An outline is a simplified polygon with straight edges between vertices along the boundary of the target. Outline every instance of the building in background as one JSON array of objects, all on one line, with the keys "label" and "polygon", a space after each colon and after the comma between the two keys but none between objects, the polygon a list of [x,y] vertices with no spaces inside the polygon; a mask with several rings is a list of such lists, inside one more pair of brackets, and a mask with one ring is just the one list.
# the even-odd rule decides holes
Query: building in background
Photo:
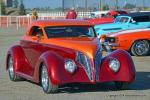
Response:
[{"label": "building in background", "polygon": [[3,1],[5,3],[6,7],[13,7],[13,0],[0,0]]}]

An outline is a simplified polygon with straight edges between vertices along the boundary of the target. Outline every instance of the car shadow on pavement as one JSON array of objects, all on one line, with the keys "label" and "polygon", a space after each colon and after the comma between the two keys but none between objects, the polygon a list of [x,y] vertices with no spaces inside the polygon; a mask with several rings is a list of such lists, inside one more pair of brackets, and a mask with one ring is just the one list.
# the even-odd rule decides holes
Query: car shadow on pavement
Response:
[{"label": "car shadow on pavement", "polygon": [[[58,93],[74,93],[89,92],[105,92],[114,91],[118,91],[115,86],[113,82],[108,82],[110,83],[105,83],[91,84],[93,85],[89,84],[83,84],[79,83],[75,84],[67,84],[60,87]],[[150,72],[137,72],[136,74],[136,78],[135,82],[130,85],[129,90],[146,90],[150,89]],[[119,90],[122,91],[124,90]]]},{"label": "car shadow on pavement", "polygon": [[[59,87],[57,94],[60,93],[76,93],[91,92],[105,92],[120,91],[125,91],[123,90],[117,90],[115,86],[114,82],[109,82],[105,83],[101,83],[93,84],[79,83],[75,83],[63,85]],[[133,90],[150,90],[150,72],[137,72],[136,75],[136,79],[133,83],[129,85],[129,87],[128,91]],[[23,80],[19,82],[25,81],[29,82],[33,84],[37,84],[28,80]],[[39,85],[38,83],[37,85]]]},{"label": "car shadow on pavement", "polygon": [[60,87],[58,93],[74,93],[89,92],[101,92],[99,91],[105,92],[112,91],[116,90],[116,89],[113,83],[104,83],[92,84],[88,84],[84,83],[86,84],[82,83],[84,84],[80,83],[76,83],[72,84],[67,84],[63,86]]}]

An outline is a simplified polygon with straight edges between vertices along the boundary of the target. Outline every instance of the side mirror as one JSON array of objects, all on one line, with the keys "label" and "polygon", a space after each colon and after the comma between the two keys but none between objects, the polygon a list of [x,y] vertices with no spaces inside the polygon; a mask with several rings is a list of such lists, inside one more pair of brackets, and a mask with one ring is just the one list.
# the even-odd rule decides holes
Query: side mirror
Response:
[{"label": "side mirror", "polygon": [[136,24],[137,22],[136,21],[132,21],[132,24]]},{"label": "side mirror", "polygon": [[33,41],[34,40],[38,40],[40,38],[37,36],[32,36]]}]

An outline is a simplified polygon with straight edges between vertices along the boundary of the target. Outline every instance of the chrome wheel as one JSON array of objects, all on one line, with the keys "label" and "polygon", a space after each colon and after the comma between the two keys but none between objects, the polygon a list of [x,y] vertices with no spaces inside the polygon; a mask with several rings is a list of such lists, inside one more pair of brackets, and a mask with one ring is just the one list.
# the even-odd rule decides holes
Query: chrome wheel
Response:
[{"label": "chrome wheel", "polygon": [[148,54],[150,51],[150,45],[148,41],[144,40],[139,40],[141,41],[138,41],[134,43],[132,48],[131,49],[132,54],[138,56],[143,56],[148,55]]},{"label": "chrome wheel", "polygon": [[49,82],[47,70],[44,64],[42,67],[41,77],[41,81],[43,89],[46,90],[48,89],[48,82]]},{"label": "chrome wheel", "polygon": [[58,85],[54,85],[51,81],[48,74],[47,68],[43,63],[41,70],[41,85],[43,89],[44,92],[47,93],[53,93],[57,92],[58,88]]},{"label": "chrome wheel", "polygon": [[10,79],[13,80],[14,78],[14,71],[13,62],[13,58],[10,56],[8,59],[8,70]]}]

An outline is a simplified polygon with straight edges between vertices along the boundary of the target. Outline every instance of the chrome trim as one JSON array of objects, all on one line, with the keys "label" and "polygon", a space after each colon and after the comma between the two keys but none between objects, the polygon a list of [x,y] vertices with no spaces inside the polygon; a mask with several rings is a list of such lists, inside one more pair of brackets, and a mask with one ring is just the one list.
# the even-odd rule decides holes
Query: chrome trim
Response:
[{"label": "chrome trim", "polygon": [[109,43],[108,45],[112,47],[118,47],[120,45],[116,43]]},{"label": "chrome trim", "polygon": [[95,72],[96,80],[99,81],[99,76],[101,63],[102,56],[101,47],[98,47],[95,57],[94,61],[95,65]]},{"label": "chrome trim", "polygon": [[83,67],[85,71],[88,76],[88,78],[91,80],[89,81],[94,81],[92,68],[92,64],[90,58],[83,54],[84,53],[78,52],[77,51],[77,56],[76,61],[80,63]]}]

